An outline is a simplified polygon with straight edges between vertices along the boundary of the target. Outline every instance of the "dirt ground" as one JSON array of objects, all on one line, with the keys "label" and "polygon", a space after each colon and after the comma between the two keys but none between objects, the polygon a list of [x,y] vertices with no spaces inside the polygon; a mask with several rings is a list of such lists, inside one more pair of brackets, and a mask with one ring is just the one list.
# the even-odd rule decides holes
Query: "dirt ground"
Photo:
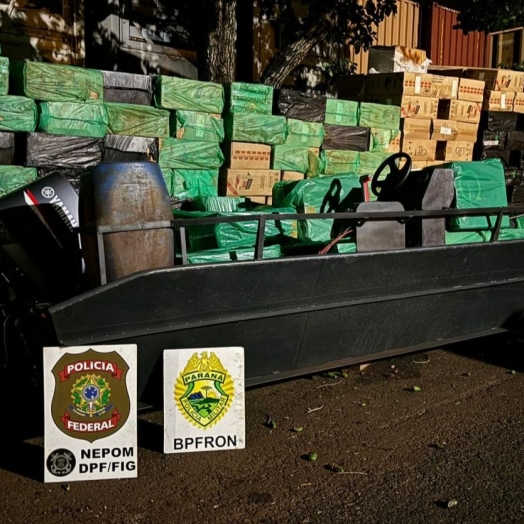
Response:
[{"label": "dirt ground", "polygon": [[[247,391],[247,447],[244,451],[200,453],[164,456],[161,451],[163,440],[161,411],[139,416],[139,478],[135,480],[58,484],[42,484],[42,439],[19,441],[9,437],[10,429],[2,426],[4,443],[0,458],[0,523],[74,524],[79,523],[127,524],[200,523],[374,523],[402,524],[439,523],[524,523],[524,414],[522,408],[524,380],[524,343],[507,344],[502,337],[374,363],[361,373],[357,367],[347,370],[348,378],[317,375]],[[264,425],[269,415],[277,426],[272,430]],[[315,452],[319,458],[312,463],[303,456]],[[334,463],[345,471],[339,474],[332,471]]]}]

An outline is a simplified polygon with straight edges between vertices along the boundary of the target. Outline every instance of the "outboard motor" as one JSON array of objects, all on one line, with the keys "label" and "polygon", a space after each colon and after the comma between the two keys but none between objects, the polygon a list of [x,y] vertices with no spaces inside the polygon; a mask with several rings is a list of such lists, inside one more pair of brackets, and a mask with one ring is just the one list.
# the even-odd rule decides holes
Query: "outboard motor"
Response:
[{"label": "outboard motor", "polygon": [[75,295],[80,291],[82,268],[78,230],[79,223],[78,206],[78,196],[70,183],[61,174],[51,174],[32,183],[0,199],[0,257],[3,266],[8,265],[16,271],[21,270],[28,280],[34,294],[39,301],[52,303]]}]

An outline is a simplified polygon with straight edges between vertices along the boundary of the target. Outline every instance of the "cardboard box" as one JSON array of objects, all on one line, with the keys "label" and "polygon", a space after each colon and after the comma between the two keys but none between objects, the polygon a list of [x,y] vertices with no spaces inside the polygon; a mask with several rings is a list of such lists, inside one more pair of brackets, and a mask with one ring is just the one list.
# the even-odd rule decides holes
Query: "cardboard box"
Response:
[{"label": "cardboard box", "polygon": [[403,119],[401,122],[401,126],[402,134],[403,138],[407,140],[430,140],[431,136],[431,131],[432,119]]},{"label": "cardboard box", "polygon": [[366,84],[366,94],[372,96],[419,96],[446,99],[457,98],[459,83],[458,79],[439,75],[412,73],[390,73],[388,74],[375,74],[369,75]]},{"label": "cardboard box", "polygon": [[438,119],[451,120],[461,122],[474,123],[478,124],[480,121],[482,105],[480,103],[461,100],[453,100],[449,101],[444,101],[440,102],[438,112]]},{"label": "cardboard box", "polygon": [[478,131],[478,125],[474,123],[467,123],[450,120],[437,120],[439,119],[433,121],[431,139],[439,141],[451,141],[476,142]]},{"label": "cardboard box", "polygon": [[491,91],[487,90],[484,95],[483,109],[486,111],[511,112],[513,111],[514,101],[516,94],[512,92]]},{"label": "cardboard box", "polygon": [[290,181],[303,180],[307,177],[302,173],[293,171],[282,171],[281,180],[284,181]]},{"label": "cardboard box", "polygon": [[475,143],[477,140],[479,125],[475,123],[457,122],[458,134],[456,141],[466,142],[470,142]]},{"label": "cardboard box", "polygon": [[431,139],[437,141],[455,141],[459,133],[458,129],[458,125],[457,121],[436,119],[432,121],[432,128]]},{"label": "cardboard box", "polygon": [[256,144],[237,142],[231,142],[229,150],[229,167],[232,169],[259,169],[266,170],[270,168],[271,158],[271,146],[267,145]]},{"label": "cardboard box", "polygon": [[487,90],[509,92],[524,92],[524,72],[520,72],[508,70],[494,69],[471,68],[465,70],[464,75],[466,78],[470,78],[478,80],[485,81]]},{"label": "cardboard box", "polygon": [[439,143],[437,151],[437,159],[443,161],[471,161],[473,158],[474,142],[467,142],[455,141],[453,142]]},{"label": "cardboard box", "polygon": [[458,99],[466,101],[478,102],[482,103],[484,99],[485,82],[481,80],[476,80],[472,79],[462,78],[460,81],[458,91]]},{"label": "cardboard box", "polygon": [[227,169],[220,171],[219,184],[219,188],[220,196],[272,196],[272,191],[273,185],[280,181],[280,171],[274,170]]},{"label": "cardboard box", "polygon": [[513,110],[515,113],[519,113],[523,114],[524,112],[524,93],[517,93],[514,100],[513,106]]},{"label": "cardboard box", "polygon": [[262,205],[272,205],[272,197],[256,196],[251,196],[253,197],[249,197],[249,199],[252,203]]},{"label": "cardboard box", "polygon": [[410,156],[413,161],[422,161],[435,160],[436,156],[437,141],[429,140],[408,140],[404,139],[402,142],[402,152],[406,153]]},{"label": "cardboard box", "polygon": [[380,73],[401,72],[411,72],[426,73],[430,62],[427,58],[426,52],[422,50],[398,46],[372,46],[369,52],[368,71],[374,70]]},{"label": "cardboard box", "polygon": [[437,117],[438,105],[439,101],[438,98],[427,98],[415,96],[405,96],[400,100],[401,112],[402,118],[412,118],[433,119]]},{"label": "cardboard box", "polygon": [[421,170],[426,169],[430,167],[439,166],[443,164],[444,162],[440,160],[434,160],[432,161],[414,161],[412,164],[412,170]]}]

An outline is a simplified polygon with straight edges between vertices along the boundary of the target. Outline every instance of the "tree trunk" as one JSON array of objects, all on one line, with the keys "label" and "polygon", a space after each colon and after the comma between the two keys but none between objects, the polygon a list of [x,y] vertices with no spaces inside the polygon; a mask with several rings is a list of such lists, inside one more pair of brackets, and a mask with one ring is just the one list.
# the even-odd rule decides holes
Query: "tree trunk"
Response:
[{"label": "tree trunk", "polygon": [[261,79],[262,83],[278,88],[281,87],[285,80],[295,68],[299,66],[307,56],[312,48],[328,36],[334,25],[327,20],[324,20],[318,25],[313,26],[303,33],[293,42],[277,53],[273,58],[262,74]]},{"label": "tree trunk", "polygon": [[236,15],[237,0],[213,0],[206,3],[210,5],[208,13],[202,13],[202,25],[199,30],[203,36],[200,40],[197,50],[199,77],[202,80],[220,83],[232,82],[235,78],[236,58],[236,34],[237,30]]}]

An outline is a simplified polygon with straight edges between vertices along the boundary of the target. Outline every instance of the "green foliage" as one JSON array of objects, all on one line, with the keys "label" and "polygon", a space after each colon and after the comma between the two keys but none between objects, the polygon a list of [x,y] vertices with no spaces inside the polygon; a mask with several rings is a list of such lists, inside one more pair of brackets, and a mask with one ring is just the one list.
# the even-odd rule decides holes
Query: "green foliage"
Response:
[{"label": "green foliage", "polygon": [[284,29],[283,34],[289,35],[291,41],[304,34],[313,27],[323,25],[329,29],[324,42],[347,43],[354,46],[358,52],[362,49],[369,49],[377,35],[373,25],[380,23],[386,17],[397,12],[396,0],[369,0],[361,4],[354,0],[260,0],[260,5],[262,12],[276,21]]},{"label": "green foliage", "polygon": [[468,32],[477,30],[487,32],[502,30],[524,25],[524,4],[521,2],[516,2],[509,0],[465,0],[460,3],[460,13],[458,17],[458,24],[456,28],[462,29],[466,35]]},{"label": "green foliage", "polygon": [[331,79],[335,80],[341,76],[344,76],[354,74],[356,71],[357,65],[349,60],[345,59],[332,62],[327,62],[322,65],[322,72]]}]

